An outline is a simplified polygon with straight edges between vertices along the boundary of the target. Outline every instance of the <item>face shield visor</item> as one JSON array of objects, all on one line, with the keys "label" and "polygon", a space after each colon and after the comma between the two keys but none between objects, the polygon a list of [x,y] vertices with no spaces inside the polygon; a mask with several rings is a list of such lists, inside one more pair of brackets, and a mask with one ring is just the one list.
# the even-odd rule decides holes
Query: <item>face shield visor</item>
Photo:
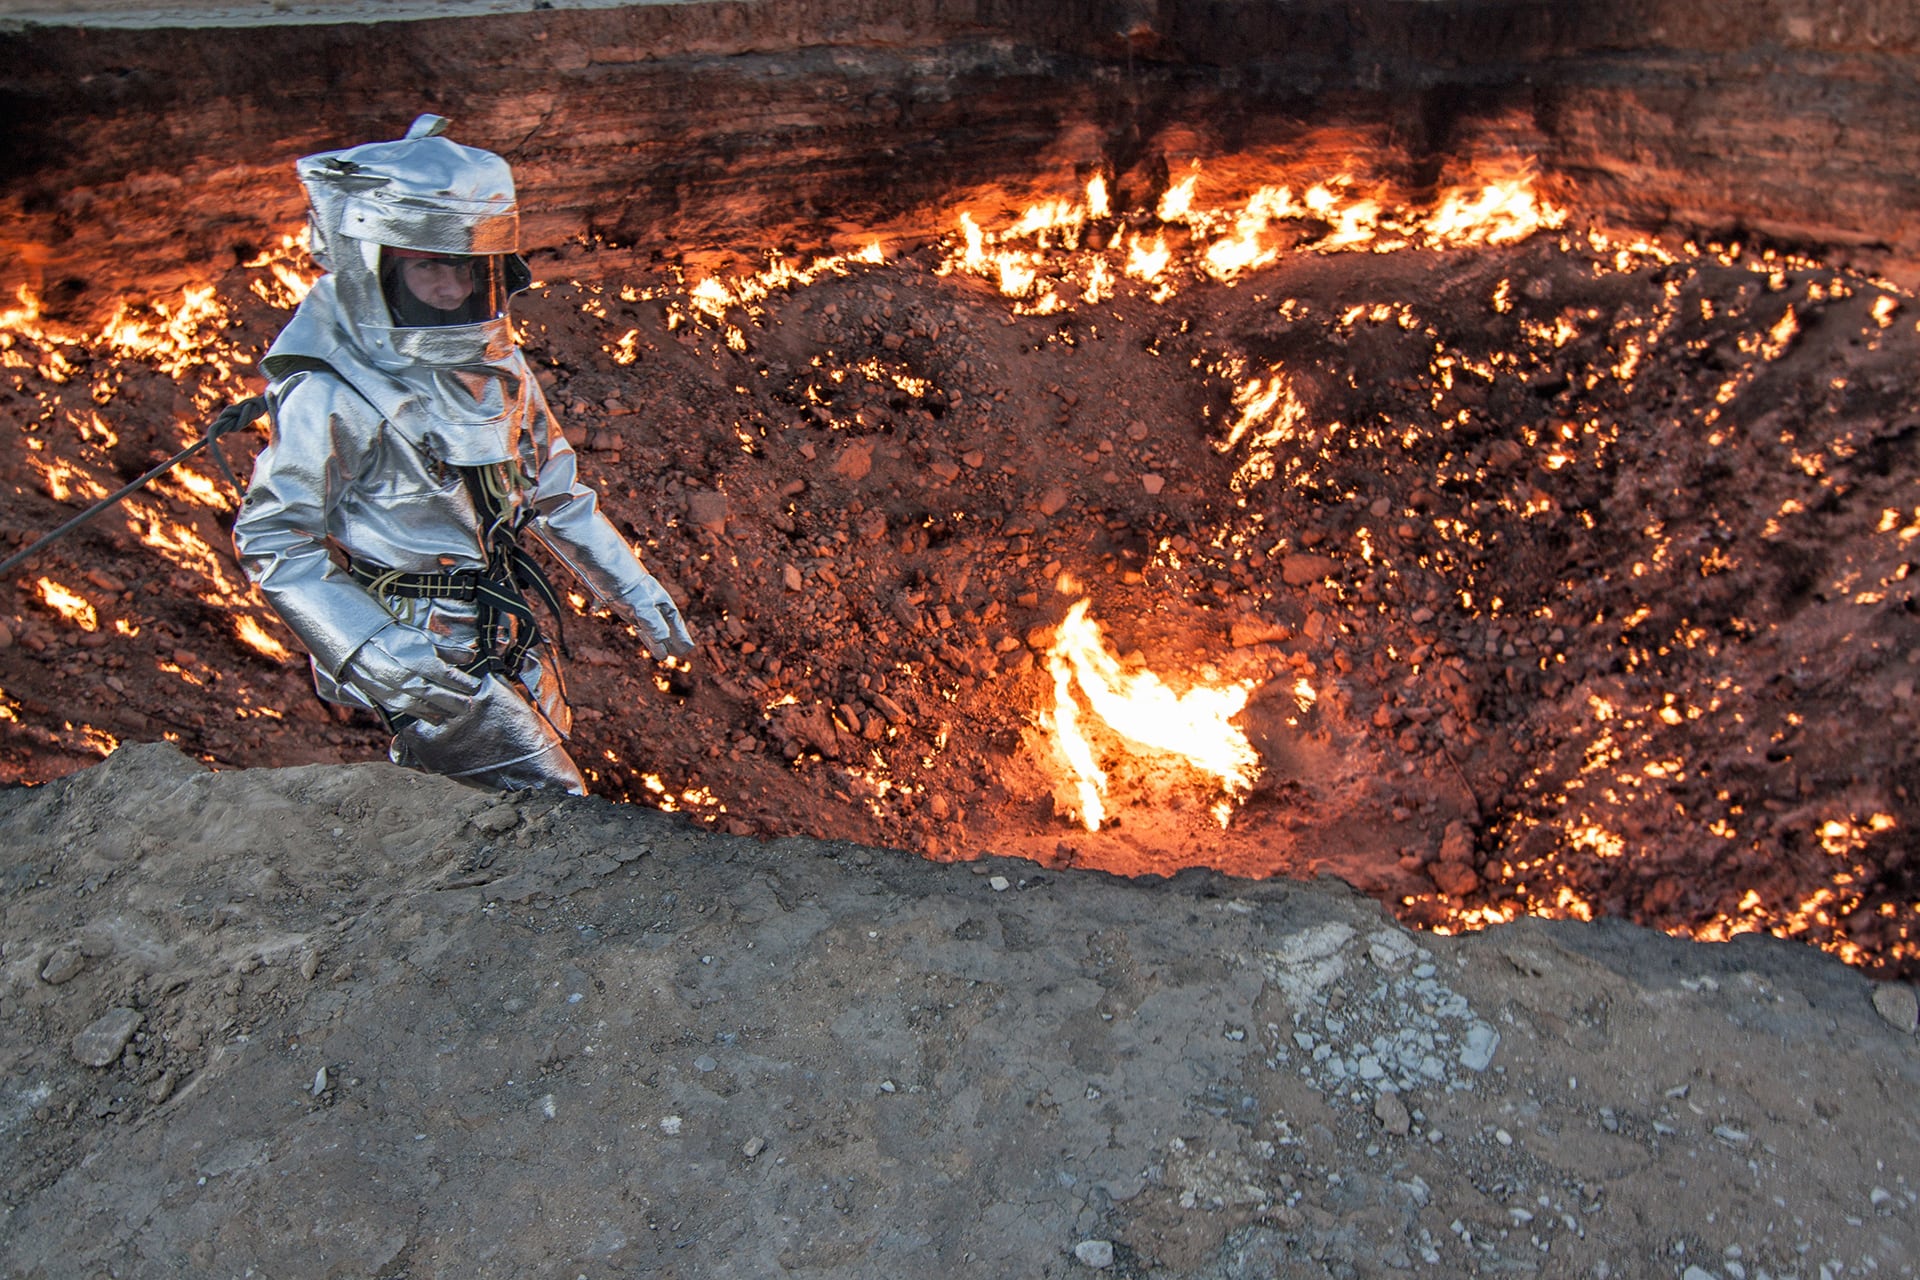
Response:
[{"label": "face shield visor", "polygon": [[462,255],[384,246],[380,247],[378,274],[384,299],[394,328],[420,328],[469,325],[495,320],[506,315],[510,298],[527,287],[531,278],[525,262],[516,254]]}]

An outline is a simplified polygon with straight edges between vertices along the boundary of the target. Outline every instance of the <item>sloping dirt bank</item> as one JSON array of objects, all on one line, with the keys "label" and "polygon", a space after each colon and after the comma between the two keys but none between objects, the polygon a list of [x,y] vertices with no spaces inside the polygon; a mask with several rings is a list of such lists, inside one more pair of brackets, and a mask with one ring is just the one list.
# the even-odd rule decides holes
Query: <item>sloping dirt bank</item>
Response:
[{"label": "sloping dirt bank", "polygon": [[1918,1042],[1875,1012],[1870,982],[1817,951],[1764,938],[1701,946],[1622,925],[1530,922],[1455,939],[1408,934],[1372,903],[1329,883],[1243,882],[1199,872],[1139,883],[1014,861],[952,866],[842,843],[729,839],[663,814],[592,800],[490,796],[382,765],[212,772],[166,745],[122,748],[106,762],[41,787],[0,790],[0,875],[5,882],[0,1055],[0,1255],[10,1276],[834,1276],[1106,1274],[1163,1277],[1454,1275],[1805,1277],[1916,1272]]}]

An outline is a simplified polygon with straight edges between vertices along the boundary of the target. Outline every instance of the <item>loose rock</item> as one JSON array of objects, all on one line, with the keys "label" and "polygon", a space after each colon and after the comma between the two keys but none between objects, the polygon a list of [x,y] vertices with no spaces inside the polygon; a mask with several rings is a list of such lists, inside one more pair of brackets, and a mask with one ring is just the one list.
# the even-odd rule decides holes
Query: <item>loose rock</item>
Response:
[{"label": "loose rock", "polygon": [[1885,983],[1877,985],[1871,997],[1874,1008],[1887,1023],[1904,1033],[1913,1034],[1920,1028],[1920,999],[1913,987],[1898,983]]},{"label": "loose rock", "polygon": [[143,1014],[130,1008],[115,1007],[97,1019],[73,1038],[69,1049],[74,1059],[89,1067],[104,1067],[116,1061],[143,1021]]},{"label": "loose rock", "polygon": [[1287,585],[1301,587],[1313,584],[1333,575],[1337,569],[1337,562],[1326,556],[1307,554],[1292,554],[1281,558],[1281,577]]},{"label": "loose rock", "polygon": [[1410,1131],[1412,1122],[1410,1112],[1395,1093],[1381,1093],[1375,1100],[1373,1111],[1383,1130],[1394,1136],[1406,1136]]},{"label": "loose rock", "polygon": [[1115,1258],[1112,1243],[1105,1240],[1085,1240],[1076,1245],[1074,1249],[1074,1256],[1079,1263],[1094,1269],[1105,1269],[1111,1267]]},{"label": "loose rock", "polygon": [[717,535],[724,533],[729,512],[729,502],[726,494],[708,491],[699,491],[688,495],[688,518],[692,524],[707,529]]},{"label": "loose rock", "polygon": [[1443,862],[1453,862],[1471,865],[1476,860],[1477,844],[1472,828],[1465,822],[1456,820],[1448,824],[1444,832],[1439,853],[1439,860]]},{"label": "loose rock", "polygon": [[1459,862],[1436,861],[1428,866],[1427,873],[1440,892],[1453,896],[1463,896],[1471,893],[1479,887],[1480,880],[1477,872],[1471,867]]},{"label": "loose rock", "polygon": [[79,974],[85,966],[85,958],[79,946],[70,945],[59,948],[50,958],[40,973],[42,980],[56,986],[63,984]]}]

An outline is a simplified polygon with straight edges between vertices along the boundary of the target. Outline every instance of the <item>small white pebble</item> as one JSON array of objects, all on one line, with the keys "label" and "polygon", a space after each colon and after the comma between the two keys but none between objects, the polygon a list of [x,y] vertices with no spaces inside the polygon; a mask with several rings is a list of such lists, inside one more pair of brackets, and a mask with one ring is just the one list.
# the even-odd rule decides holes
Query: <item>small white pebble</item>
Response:
[{"label": "small white pebble", "polygon": [[662,1118],[659,1122],[659,1128],[662,1133],[668,1136],[676,1136],[681,1132],[682,1124],[682,1118],[677,1115],[669,1115]]},{"label": "small white pebble", "polygon": [[1496,1141],[1503,1146],[1511,1146],[1513,1142],[1512,1136],[1508,1131],[1503,1128],[1497,1128],[1494,1135]]},{"label": "small white pebble", "polygon": [[1005,876],[996,875],[989,878],[989,882],[990,888],[996,892],[1003,892],[1010,887],[1010,883]]}]

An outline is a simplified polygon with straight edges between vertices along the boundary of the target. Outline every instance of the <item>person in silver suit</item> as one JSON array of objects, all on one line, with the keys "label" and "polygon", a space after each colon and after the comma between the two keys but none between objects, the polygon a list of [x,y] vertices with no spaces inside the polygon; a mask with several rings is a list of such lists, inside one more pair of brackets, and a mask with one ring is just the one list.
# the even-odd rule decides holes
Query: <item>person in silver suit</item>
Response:
[{"label": "person in silver suit", "polygon": [[272,427],[233,531],[245,572],[310,653],[318,694],[328,701],[377,711],[393,733],[391,757],[401,764],[496,789],[553,788],[584,794],[584,779],[565,747],[571,720],[555,652],[562,602],[529,548],[537,543],[583,584],[597,602],[632,624],[654,658],[690,655],[694,646],[679,609],[597,504],[508,324],[508,300],[531,282],[518,248],[517,204],[510,167],[499,156],[447,139],[443,118],[422,115],[402,138],[304,157],[296,169],[310,200],[310,251],[324,271],[262,360]]}]

